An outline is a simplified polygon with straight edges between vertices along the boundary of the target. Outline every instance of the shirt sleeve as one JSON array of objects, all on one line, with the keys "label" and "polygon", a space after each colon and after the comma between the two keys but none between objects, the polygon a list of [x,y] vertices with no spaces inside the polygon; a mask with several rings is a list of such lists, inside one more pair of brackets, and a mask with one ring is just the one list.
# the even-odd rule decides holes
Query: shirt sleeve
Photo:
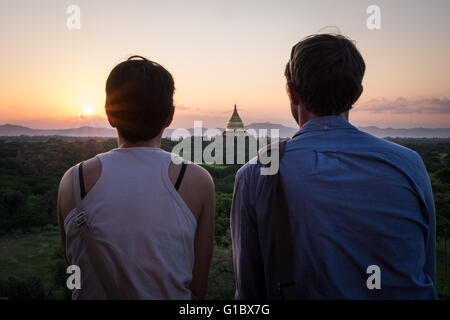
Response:
[{"label": "shirt sleeve", "polygon": [[236,176],[233,198],[230,216],[232,242],[233,244],[233,258],[235,274],[236,292],[235,298],[241,300],[262,300],[266,299],[266,294],[263,265],[263,260],[260,252],[256,222],[254,215],[254,211],[251,206],[248,179],[249,167],[243,167]]},{"label": "shirt sleeve", "polygon": [[423,199],[424,206],[423,207],[424,215],[427,219],[428,231],[428,236],[426,240],[425,248],[426,252],[426,259],[424,267],[424,272],[431,277],[432,280],[435,286],[436,284],[436,213],[432,188],[429,175],[423,162],[422,158],[418,154],[418,163],[420,170],[420,174],[422,182],[422,189],[421,191]]}]

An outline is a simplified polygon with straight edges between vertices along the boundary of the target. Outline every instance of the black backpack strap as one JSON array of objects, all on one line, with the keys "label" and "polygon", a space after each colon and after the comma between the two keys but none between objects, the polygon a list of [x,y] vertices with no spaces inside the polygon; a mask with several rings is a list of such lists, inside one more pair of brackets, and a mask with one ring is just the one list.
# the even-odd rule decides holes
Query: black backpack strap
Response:
[{"label": "black backpack strap", "polygon": [[83,171],[83,163],[82,161],[79,165],[79,178],[80,196],[82,200],[86,195],[84,180]]},{"label": "black backpack strap", "polygon": [[175,184],[174,186],[177,191],[178,191],[179,188],[183,179],[186,170],[187,164],[184,162],[183,161],[181,169]]},{"label": "black backpack strap", "polygon": [[[275,249],[277,264],[277,286],[280,293],[281,299],[290,300],[299,299],[297,289],[296,283],[294,279],[294,264],[291,232],[287,204],[284,193],[283,186],[281,179],[280,170],[275,174],[269,177],[271,180],[271,189],[269,207],[270,213],[273,217],[275,232]],[[280,163],[284,152],[287,141],[283,141],[279,143],[279,155]],[[274,147],[269,145],[266,152]]]},{"label": "black backpack strap", "polygon": [[82,243],[86,251],[89,261],[105,292],[108,299],[123,299],[127,298],[125,291],[120,286],[120,284],[115,282],[111,275],[113,274],[102,252],[99,250],[97,241],[92,234],[88,224],[87,214],[86,214],[82,200],[81,193],[81,185],[80,177],[82,177],[82,168],[81,164],[78,164],[73,167],[73,179],[74,195],[77,213],[76,220],[79,230],[79,234]]}]

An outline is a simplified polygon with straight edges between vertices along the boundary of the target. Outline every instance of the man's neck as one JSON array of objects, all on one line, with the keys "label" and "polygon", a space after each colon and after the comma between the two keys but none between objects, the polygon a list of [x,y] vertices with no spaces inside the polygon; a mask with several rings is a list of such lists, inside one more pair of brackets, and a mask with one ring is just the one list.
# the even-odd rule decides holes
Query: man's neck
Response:
[{"label": "man's neck", "polygon": [[305,110],[301,112],[300,111],[299,116],[298,122],[300,129],[305,123],[309,122],[309,121],[319,117],[319,116],[316,115]]},{"label": "man's neck", "polygon": [[[300,128],[306,123],[309,121],[320,117],[302,108],[299,108],[299,118],[297,122],[298,122]],[[337,115],[342,117],[348,121],[349,119],[349,111]]]}]

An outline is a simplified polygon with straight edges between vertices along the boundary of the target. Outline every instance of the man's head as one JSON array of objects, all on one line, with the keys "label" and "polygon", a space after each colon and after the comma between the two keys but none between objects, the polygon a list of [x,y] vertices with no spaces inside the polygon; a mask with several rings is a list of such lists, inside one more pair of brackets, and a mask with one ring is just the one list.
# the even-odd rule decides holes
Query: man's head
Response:
[{"label": "man's head", "polygon": [[350,110],[352,106],[359,98],[363,90],[362,81],[365,71],[365,62],[353,43],[342,35],[319,34],[307,37],[292,48],[290,60],[286,66],[285,73],[293,116],[298,122],[299,118],[298,110],[299,107],[315,116],[339,115]]},{"label": "man's head", "polygon": [[117,128],[119,135],[128,141],[133,142],[149,140],[158,136],[162,131],[166,127],[171,123],[174,110],[173,101],[174,85],[174,81],[170,73],[163,67],[155,62],[151,61],[139,56],[133,56],[113,68],[106,82],[106,98],[105,107],[109,122],[113,127]]}]

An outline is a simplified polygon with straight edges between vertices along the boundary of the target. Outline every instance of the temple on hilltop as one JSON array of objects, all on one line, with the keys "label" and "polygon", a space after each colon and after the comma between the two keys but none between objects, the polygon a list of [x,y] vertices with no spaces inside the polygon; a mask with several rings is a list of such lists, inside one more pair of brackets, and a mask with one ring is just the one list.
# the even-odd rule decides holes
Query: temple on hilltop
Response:
[{"label": "temple on hilltop", "polygon": [[231,131],[235,132],[236,130],[240,131],[244,131],[244,125],[242,120],[237,111],[237,107],[235,103],[234,108],[234,110],[231,117],[228,122],[227,124],[226,131]]},{"label": "temple on hilltop", "polygon": [[[250,160],[250,152],[249,154],[250,146],[250,138],[248,134],[244,128],[244,124],[241,118],[238,113],[236,104],[235,102],[233,112],[228,122],[225,130],[223,131],[222,136],[225,140],[222,145],[223,145],[223,153],[222,151],[223,159],[223,164],[242,164]],[[256,141],[252,146],[257,147],[257,141]],[[254,157],[253,153],[251,158]],[[229,144],[231,141],[231,145]]]}]

